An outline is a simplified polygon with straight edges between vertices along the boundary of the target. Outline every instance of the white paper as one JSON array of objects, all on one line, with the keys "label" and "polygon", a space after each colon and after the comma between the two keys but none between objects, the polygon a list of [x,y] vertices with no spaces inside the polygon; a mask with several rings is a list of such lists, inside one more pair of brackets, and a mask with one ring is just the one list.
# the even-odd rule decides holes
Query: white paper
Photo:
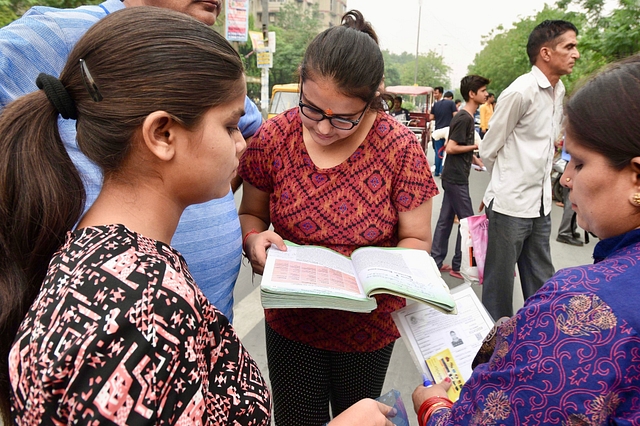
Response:
[{"label": "white paper", "polygon": [[471,287],[467,283],[453,289],[451,293],[457,305],[458,314],[445,314],[428,305],[420,303],[414,303],[393,313],[394,320],[416,364],[422,372],[431,376],[425,360],[444,349],[450,349],[455,360],[465,381],[471,376],[472,371],[471,364],[485,337],[493,327],[493,321]]}]

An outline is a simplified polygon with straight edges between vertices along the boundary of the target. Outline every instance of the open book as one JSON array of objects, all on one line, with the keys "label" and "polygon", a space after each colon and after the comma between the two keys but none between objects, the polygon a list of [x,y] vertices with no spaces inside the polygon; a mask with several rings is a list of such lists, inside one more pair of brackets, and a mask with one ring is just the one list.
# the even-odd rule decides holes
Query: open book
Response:
[{"label": "open book", "polygon": [[469,284],[465,283],[454,288],[451,293],[457,305],[458,311],[457,315],[447,315],[426,305],[420,304],[411,304],[391,314],[399,331],[420,371],[427,374],[437,384],[447,376],[453,380],[449,393],[450,400],[456,400],[462,386],[472,373],[472,363],[485,338],[493,328],[493,321]]},{"label": "open book", "polygon": [[263,308],[318,308],[337,309],[355,312],[369,312],[375,309],[377,305],[372,295],[386,293],[408,298],[430,304],[446,312],[455,312],[455,303],[446,284],[442,279],[435,263],[426,251],[400,248],[363,247],[355,250],[350,258],[342,255],[330,249],[317,246],[299,246],[286,241],[288,251],[281,251],[272,246],[269,250],[261,284],[261,296]]}]

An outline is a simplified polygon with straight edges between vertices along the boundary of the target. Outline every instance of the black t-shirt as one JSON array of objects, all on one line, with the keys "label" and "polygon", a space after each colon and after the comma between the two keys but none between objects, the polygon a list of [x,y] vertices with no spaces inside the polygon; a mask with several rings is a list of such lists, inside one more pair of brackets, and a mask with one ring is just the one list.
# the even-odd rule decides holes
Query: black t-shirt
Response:
[{"label": "black t-shirt", "polygon": [[404,121],[409,121],[410,117],[410,114],[408,110],[404,108],[402,108],[398,111],[396,111],[392,109],[389,111],[389,114],[396,118],[396,119]]},{"label": "black t-shirt", "polygon": [[446,127],[450,125],[453,115],[453,113],[457,111],[455,104],[452,100],[447,99],[443,99],[433,104],[431,112],[434,116],[435,122],[435,129],[438,129]]},{"label": "black t-shirt", "polygon": [[[460,154],[447,154],[442,175],[442,179],[453,184],[468,184],[471,165],[473,158],[473,151]],[[474,119],[466,110],[462,109],[453,117],[450,126],[449,135],[449,139],[453,139],[458,145],[465,145],[467,146],[474,145],[475,139]]]}]

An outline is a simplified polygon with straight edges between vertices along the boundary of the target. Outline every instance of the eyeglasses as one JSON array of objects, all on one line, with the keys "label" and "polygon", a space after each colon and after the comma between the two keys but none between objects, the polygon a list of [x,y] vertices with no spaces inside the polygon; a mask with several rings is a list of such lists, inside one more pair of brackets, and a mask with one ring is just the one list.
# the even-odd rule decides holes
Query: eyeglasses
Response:
[{"label": "eyeglasses", "polygon": [[364,109],[356,121],[336,116],[326,114],[321,110],[306,104],[302,102],[302,85],[301,85],[299,105],[300,111],[305,117],[313,121],[319,122],[328,119],[332,126],[340,130],[350,130],[357,126],[368,109],[368,104]]}]

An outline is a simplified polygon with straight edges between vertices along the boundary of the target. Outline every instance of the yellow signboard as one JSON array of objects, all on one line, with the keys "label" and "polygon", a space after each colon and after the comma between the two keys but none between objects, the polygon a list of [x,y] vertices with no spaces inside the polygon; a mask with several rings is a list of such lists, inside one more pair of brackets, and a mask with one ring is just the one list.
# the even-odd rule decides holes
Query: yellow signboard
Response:
[{"label": "yellow signboard", "polygon": [[258,49],[256,50],[257,62],[257,67],[260,68],[271,68],[272,66],[272,57],[273,57],[269,49],[267,48],[261,48],[263,49]]}]

